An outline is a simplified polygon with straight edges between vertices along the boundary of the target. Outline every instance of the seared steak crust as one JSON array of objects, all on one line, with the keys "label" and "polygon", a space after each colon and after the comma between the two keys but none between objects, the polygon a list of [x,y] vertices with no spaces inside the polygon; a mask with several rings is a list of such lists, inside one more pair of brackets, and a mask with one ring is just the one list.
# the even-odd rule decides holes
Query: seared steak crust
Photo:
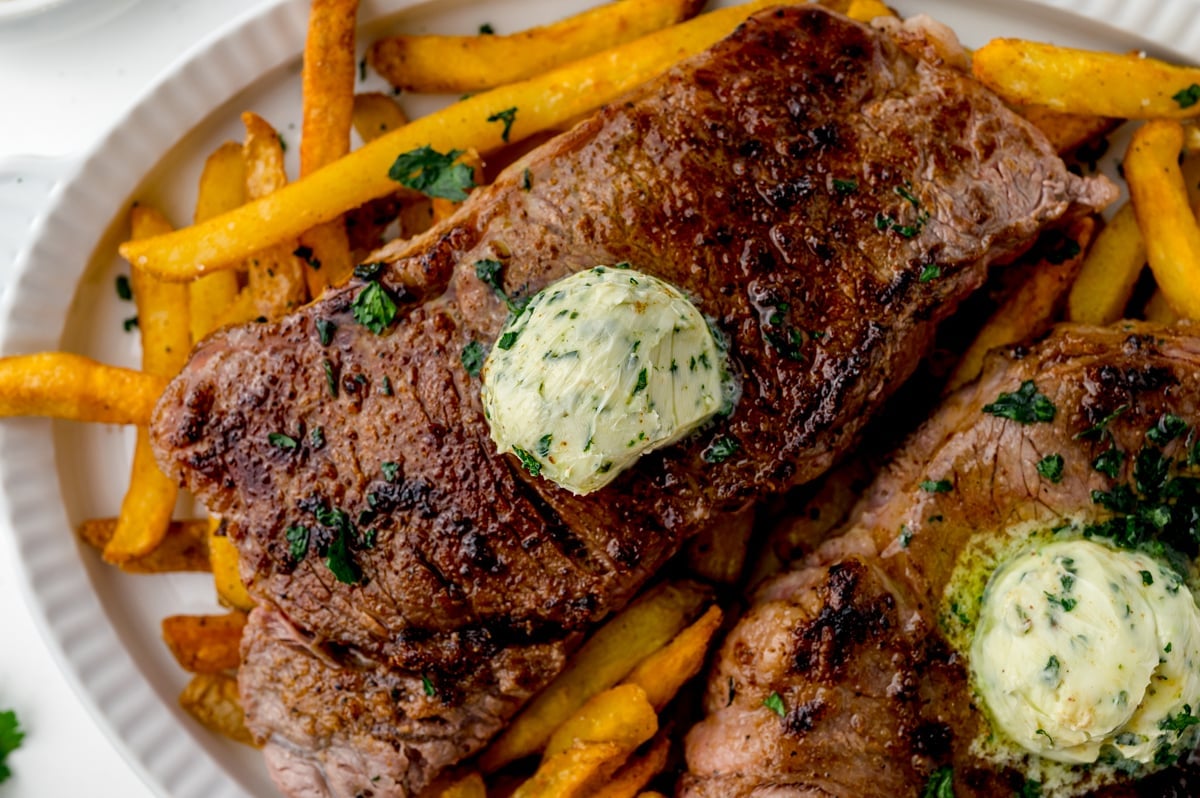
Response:
[{"label": "seared steak crust", "polygon": [[[1173,461],[1187,462],[1188,434],[1154,440],[1161,418],[1177,416],[1192,430],[1200,429],[1200,341],[1191,329],[1164,329],[1126,323],[1110,329],[1063,327],[1034,347],[995,355],[979,381],[954,395],[905,445],[865,495],[842,536],[827,542],[803,567],[762,586],[750,613],[730,632],[711,675],[706,703],[708,717],[690,732],[687,745],[689,771],[682,788],[684,796],[815,795],[846,796],[919,795],[936,766],[953,765],[955,795],[1010,796],[1022,786],[1019,774],[997,773],[968,749],[987,724],[971,704],[964,662],[946,643],[943,631],[961,620],[943,595],[959,555],[977,536],[1026,535],[1031,527],[1055,528],[1067,522],[1098,523],[1114,515],[1098,498],[1118,485],[1138,485],[1136,454],[1149,447]],[[1002,393],[1013,393],[1030,380],[1057,408],[1053,422],[1024,424],[982,411]],[[1126,453],[1120,473],[1110,478],[1092,465],[1110,445]],[[1063,456],[1060,482],[1038,473],[1038,463],[1049,453]],[[1190,777],[1178,770],[1153,777],[1163,795]],[[782,720],[764,708],[762,701],[776,691],[790,711]],[[1092,786],[1104,795],[1134,794],[1129,785]],[[816,706],[801,729],[790,719],[797,708]],[[929,480],[949,480],[951,491],[929,492]]]},{"label": "seared steak crust", "polygon": [[[416,240],[382,250],[378,281],[400,303],[401,319],[380,335],[355,322],[354,303],[371,281],[361,277],[280,322],[229,328],[203,343],[158,407],[153,433],[161,465],[228,520],[251,593],[318,646],[337,645],[366,660],[416,673],[449,672],[506,651],[564,639],[620,606],[697,530],[763,495],[814,478],[851,445],[867,418],[912,371],[939,320],[983,280],[987,264],[1021,249],[1042,226],[1076,202],[1102,205],[1111,199],[1111,185],[1070,176],[1039,134],[961,73],[945,67],[912,36],[900,37],[921,59],[902,50],[890,37],[816,7],[758,14],[732,37],[538,149],[473,196],[455,217]],[[525,473],[490,443],[475,380],[459,359],[470,342],[494,342],[506,315],[505,303],[475,275],[474,263],[485,258],[501,261],[504,292],[517,300],[578,269],[626,261],[684,289],[724,338],[741,396],[730,417],[643,461],[598,494],[580,498]],[[345,739],[312,738],[298,717],[251,709],[247,719],[257,735],[329,762]],[[250,669],[241,677],[245,695],[268,689],[265,671]],[[711,446],[721,438],[734,442],[734,455],[714,464]],[[252,635],[247,658],[260,656],[277,634]],[[442,761],[397,780],[417,789]],[[397,725],[376,731],[399,747],[406,732]],[[400,756],[390,766],[403,775],[408,760]]]}]

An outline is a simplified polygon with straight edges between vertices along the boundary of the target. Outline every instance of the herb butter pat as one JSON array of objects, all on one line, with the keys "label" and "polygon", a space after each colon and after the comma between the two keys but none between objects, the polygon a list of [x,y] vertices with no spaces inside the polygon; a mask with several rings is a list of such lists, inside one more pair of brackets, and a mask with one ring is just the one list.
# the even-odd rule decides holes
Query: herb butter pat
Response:
[{"label": "herb butter pat", "polygon": [[1143,552],[1115,549],[1091,540],[1057,541],[1013,557],[996,569],[986,588],[970,656],[973,679],[996,726],[1017,745],[1052,761],[1087,764],[1110,754],[1146,765],[1182,748],[1190,736],[1179,719],[1200,711],[1200,612],[1190,591],[1176,572]]},{"label": "herb butter pat", "polygon": [[492,437],[500,450],[515,453],[527,469],[579,495],[602,488],[645,453],[679,440],[721,411],[726,371],[721,351],[704,317],[680,291],[659,279],[628,268],[602,266],[567,277],[538,293],[505,327],[484,366],[482,398]]}]

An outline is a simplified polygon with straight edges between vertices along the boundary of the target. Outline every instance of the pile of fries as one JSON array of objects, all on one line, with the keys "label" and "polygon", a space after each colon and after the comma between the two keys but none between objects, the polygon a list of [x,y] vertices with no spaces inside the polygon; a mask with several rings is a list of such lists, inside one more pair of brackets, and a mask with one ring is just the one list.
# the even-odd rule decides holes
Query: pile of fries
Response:
[{"label": "pile of fries", "polygon": [[[162,636],[182,668],[194,676],[179,700],[201,723],[232,739],[254,744],[243,723],[236,685],[241,633],[254,602],[240,579],[237,554],[219,518],[173,520],[177,489],[153,461],[147,429],[153,406],[196,342],[220,327],[257,318],[276,319],[344,281],[388,230],[412,237],[452,217],[465,194],[437,193],[388,176],[399,153],[440,152],[470,174],[467,187],[479,185],[517,143],[554,131],[722,38],[766,0],[699,15],[699,0],[618,0],[554,24],[506,36],[393,36],[370,43],[366,62],[396,87],[415,92],[480,92],[411,123],[393,95],[355,92],[357,0],[313,0],[303,63],[300,179],[288,182],[280,136],[267,120],[246,111],[244,141],[224,143],[208,157],[198,187],[193,225],[177,230],[153,207],[135,206],[130,213],[130,238],[120,249],[129,262],[143,353],[142,370],[117,369],[70,353],[54,352],[0,359],[0,416],[29,415],[138,427],[132,472],[118,518],[85,520],[78,532],[107,561],[130,573],[211,572],[226,614],[173,616],[162,621]],[[1200,69],[1173,66],[1136,54],[1100,54],[1005,38],[973,53],[974,75],[1038,126],[1065,157],[1107,135],[1127,120],[1138,120],[1123,166],[1130,199],[1108,219],[1079,218],[1058,233],[1069,246],[1039,253],[1014,271],[1023,278],[1003,299],[948,378],[948,391],[977,377],[987,350],[1037,336],[1062,319],[1104,325],[1136,313],[1164,323],[1200,318],[1200,132],[1190,120],[1200,115]],[[443,798],[483,797],[493,784],[515,797],[638,796],[667,765],[673,737],[671,700],[702,667],[723,618],[709,585],[744,589],[770,575],[828,535],[853,503],[864,469],[857,463],[830,476],[806,506],[753,542],[754,517],[748,513],[690,545],[685,566],[699,580],[660,584],[596,632],[562,673],[472,765],[437,786]],[[828,0],[822,3],[863,21],[893,13],[878,0]],[[352,129],[363,144],[352,150]]]}]

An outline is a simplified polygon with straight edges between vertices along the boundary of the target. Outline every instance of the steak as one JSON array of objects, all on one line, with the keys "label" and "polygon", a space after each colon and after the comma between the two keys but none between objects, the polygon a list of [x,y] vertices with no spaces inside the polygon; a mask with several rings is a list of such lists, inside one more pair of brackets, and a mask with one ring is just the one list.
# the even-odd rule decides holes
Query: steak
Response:
[{"label": "steak", "polygon": [[[947,642],[966,603],[954,604],[945,592],[956,562],[979,536],[1026,535],[1031,529],[1127,520],[1104,499],[1121,485],[1147,490],[1140,452],[1151,451],[1184,463],[1200,422],[1200,341],[1194,331],[1127,323],[1108,329],[1062,326],[1035,347],[993,355],[980,380],[951,397],[902,447],[861,500],[842,536],[829,540],[799,568],[761,586],[752,608],[726,638],[711,672],[705,701],[707,717],[689,732],[686,747],[688,768],[681,790],[683,796],[917,796],[936,768],[952,766],[954,795],[1009,796],[1021,792],[1023,776],[995,767],[975,754],[972,744],[990,731],[974,700],[961,655]],[[1140,784],[1102,784],[1098,776],[1081,776],[1074,790],[1099,795],[1195,795],[1197,772],[1173,767]],[[984,412],[984,407],[1030,380],[1057,410],[1051,423],[1023,423]],[[1109,477],[1093,465],[1110,446],[1128,454],[1120,471]],[[1062,455],[1062,473],[1058,482],[1039,473],[1039,460],[1051,452]],[[1190,533],[1172,538],[1169,524],[1162,537],[1194,558],[1197,543]],[[1167,415],[1185,420],[1188,430],[1175,429],[1170,440],[1154,431]],[[762,704],[774,692],[786,709],[781,718]],[[1179,516],[1197,512],[1195,496],[1177,502]],[[952,490],[930,492],[929,480],[949,479]]]},{"label": "steak", "polygon": [[[240,681],[250,729],[264,744],[277,781],[288,794],[353,795],[377,775],[414,792],[442,767],[476,751],[561,664],[581,633],[622,605],[695,533],[767,495],[813,479],[851,446],[866,420],[913,370],[939,321],[984,280],[988,264],[1017,254],[1046,225],[1079,204],[1100,208],[1115,196],[1112,184],[1069,174],[1041,135],[963,73],[940,62],[946,46],[909,27],[882,33],[816,7],[762,11],[725,40],[530,153],[472,196],[455,216],[414,241],[389,244],[355,280],[283,320],[228,329],[204,341],[159,403],[152,430],[161,465],[227,521],[247,586],[259,603],[247,633]],[[624,262],[682,288],[723,337],[741,397],[731,413],[680,443],[647,456],[599,493],[581,497],[531,476],[491,444],[475,378],[461,364],[465,347],[497,340],[507,304],[475,274],[480,260],[500,261],[503,294],[517,301],[580,269]],[[355,321],[354,300],[381,287],[400,305],[399,320],[377,334]],[[318,699],[339,683],[358,709]],[[413,691],[422,678],[434,681],[441,703]],[[382,710],[377,696],[394,684],[400,698]],[[711,456],[716,440],[731,457]]]}]

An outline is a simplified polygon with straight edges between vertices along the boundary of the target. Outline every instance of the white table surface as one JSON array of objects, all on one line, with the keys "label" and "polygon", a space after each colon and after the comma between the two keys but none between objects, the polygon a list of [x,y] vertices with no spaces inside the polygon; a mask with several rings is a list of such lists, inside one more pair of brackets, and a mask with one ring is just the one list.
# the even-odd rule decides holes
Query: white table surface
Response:
[{"label": "white table surface", "polygon": [[[119,118],[171,63],[195,44],[235,19],[275,0],[72,0],[37,17],[0,23],[0,171],[9,156],[39,155],[60,159],[82,155]],[[8,539],[0,543],[0,709],[15,709],[27,734],[23,746],[8,758],[14,777],[0,786],[0,798],[45,798],[57,796],[144,798],[153,795],[107,740],[61,674],[26,606]],[[13,264],[0,258],[0,281]]]}]

